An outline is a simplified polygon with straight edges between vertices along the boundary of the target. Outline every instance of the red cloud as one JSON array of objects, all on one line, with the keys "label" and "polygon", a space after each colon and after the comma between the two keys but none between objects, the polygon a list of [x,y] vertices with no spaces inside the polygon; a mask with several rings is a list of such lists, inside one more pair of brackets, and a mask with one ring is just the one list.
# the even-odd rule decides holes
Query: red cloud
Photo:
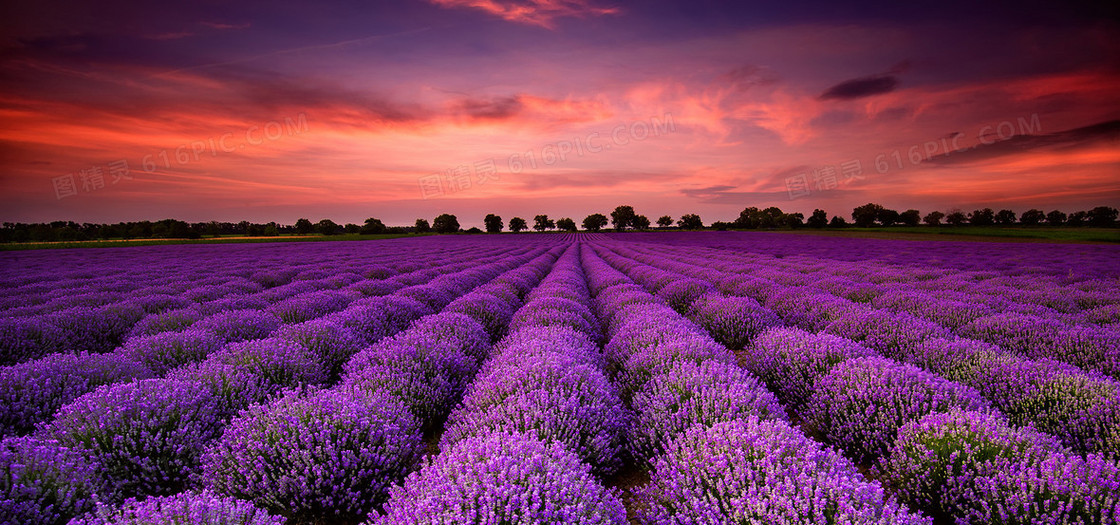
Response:
[{"label": "red cloud", "polygon": [[554,27],[553,20],[557,18],[572,16],[578,17],[611,14],[619,12],[619,8],[594,6],[588,0],[529,0],[525,1],[479,0],[429,0],[433,3],[443,7],[467,7],[479,9],[500,17],[508,21],[540,26],[550,29]]}]

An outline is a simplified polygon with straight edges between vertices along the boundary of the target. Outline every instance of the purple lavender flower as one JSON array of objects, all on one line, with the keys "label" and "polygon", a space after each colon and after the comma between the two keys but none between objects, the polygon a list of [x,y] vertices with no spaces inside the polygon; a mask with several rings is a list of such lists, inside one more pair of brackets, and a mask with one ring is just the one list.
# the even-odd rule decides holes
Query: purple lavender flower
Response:
[{"label": "purple lavender flower", "polygon": [[742,349],[761,333],[770,328],[783,325],[780,320],[772,311],[763,307],[752,299],[745,297],[728,297],[714,292],[693,300],[689,318],[711,334],[718,342],[734,350]]},{"label": "purple lavender flower", "polygon": [[[601,473],[609,474],[617,469],[625,431],[629,424],[629,417],[613,388],[597,368],[566,355],[551,353],[541,353],[518,360],[500,360],[490,363],[472,384],[460,407],[452,412],[441,442],[442,450],[466,438],[494,431],[533,433],[543,440],[561,442]],[[504,352],[518,352],[512,346]]]},{"label": "purple lavender flower", "polygon": [[856,315],[845,316],[830,322],[824,331],[861,343],[890,357],[897,357],[900,353],[931,338],[951,336],[948,330],[934,323],[917,318],[908,314],[887,312],[880,310],[870,310]]},{"label": "purple lavender flower", "polygon": [[449,291],[430,283],[411,286],[398,290],[394,295],[405,298],[413,299],[429,307],[435,312],[443,308],[455,298]]},{"label": "purple lavender flower", "polygon": [[13,317],[11,318],[0,318],[0,365],[11,365],[38,358],[53,353],[61,351],[66,344],[66,334],[58,327],[37,317]]},{"label": "purple lavender flower", "polygon": [[209,390],[217,400],[222,418],[227,420],[252,404],[263,403],[282,387],[268,381],[257,374],[240,366],[208,360],[200,363],[192,363],[173,370],[167,374],[166,379],[172,380],[196,382]]},{"label": "purple lavender flower", "polygon": [[765,419],[787,419],[785,411],[776,398],[757,380],[736,365],[714,361],[706,361],[698,365],[691,362],[677,363],[663,373],[656,375],[633,396],[632,405],[636,418],[628,436],[634,457],[640,460],[647,460],[664,452],[671,440],[694,425],[709,425],[753,415]]},{"label": "purple lavender flower", "polygon": [[600,338],[600,329],[598,321],[584,305],[568,299],[558,298],[539,298],[525,305],[515,313],[508,329],[512,332],[524,327],[539,326],[565,326],[576,330],[595,340]]},{"label": "purple lavender flower", "polygon": [[713,287],[710,283],[696,279],[685,278],[674,280],[666,284],[657,291],[656,296],[662,300],[669,306],[681,314],[687,314],[691,308],[693,302],[712,291]]},{"label": "purple lavender flower", "polygon": [[344,364],[360,349],[361,343],[353,334],[331,319],[322,318],[291,325],[284,325],[271,334],[271,338],[279,339],[297,343],[313,353],[326,370],[330,381],[336,380],[340,375]]},{"label": "purple lavender flower", "polygon": [[464,295],[451,302],[442,312],[447,313],[459,313],[469,316],[481,324],[489,335],[491,341],[500,340],[505,334],[509,323],[513,316],[514,310],[507,301],[491,294],[475,291]]},{"label": "purple lavender flower", "polygon": [[280,339],[270,338],[229,344],[211,355],[207,360],[213,362],[237,366],[255,374],[270,383],[282,387],[293,387],[303,384],[319,384],[328,380],[327,370],[314,352],[295,342]]},{"label": "purple lavender flower", "polygon": [[301,522],[331,520],[356,521],[364,518],[386,499],[388,487],[411,471],[421,458],[423,447],[419,421],[392,395],[345,389],[292,391],[266,405],[254,405],[233,420],[219,441],[207,451],[203,459],[202,479],[215,491],[249,501],[269,511]]},{"label": "purple lavender flower", "polygon": [[153,335],[136,337],[132,338],[122,347],[117,352],[146,366],[157,375],[162,375],[172,369],[187,363],[200,361],[221,348],[224,342],[213,332],[192,329],[181,332],[164,332]]},{"label": "purple lavender flower", "polygon": [[153,495],[173,494],[190,485],[190,477],[197,468],[200,456],[205,446],[220,435],[223,422],[218,402],[205,387],[196,383],[159,379],[147,379],[128,383],[103,386],[77,399],[59,410],[54,420],[43,431],[68,447],[86,449],[109,483],[122,494]]},{"label": "purple lavender flower", "polygon": [[909,512],[905,507],[888,498],[878,483],[866,481],[851,462],[809,439],[783,421],[750,418],[692,427],[670,444],[666,453],[656,458],[650,482],[638,492],[635,517],[639,523],[688,525],[742,523],[790,524],[811,523],[909,524],[931,524],[929,519]]},{"label": "purple lavender flower", "polygon": [[977,391],[963,385],[946,380],[913,366],[878,357],[859,357],[840,362],[817,381],[815,391],[809,399],[803,415],[806,425],[819,434],[828,442],[842,449],[857,462],[866,462],[882,456],[894,441],[898,428],[907,422],[935,411],[942,411],[957,407],[967,409],[986,409],[988,404]]},{"label": "purple lavender flower", "polygon": [[827,334],[814,334],[795,328],[774,328],[760,334],[748,349],[739,355],[745,368],[758,376],[777,396],[779,400],[796,412],[800,412],[815,389],[816,381],[838,363],[852,358],[876,355],[874,351],[849,340]]},{"label": "purple lavender flower", "polygon": [[1102,525],[1120,523],[1120,470],[1116,463],[1095,455],[1082,456],[1071,454],[1055,453],[1040,461],[1021,461],[994,475],[975,477],[971,487],[946,494],[946,507],[951,508],[957,524],[988,523],[1069,523]]},{"label": "purple lavender flower", "polygon": [[96,307],[80,306],[58,311],[46,316],[45,320],[61,329],[65,336],[64,349],[74,352],[108,352],[120,345],[135,323],[136,323],[146,314],[140,307],[125,302]]},{"label": "purple lavender flower", "polygon": [[117,354],[53,354],[43,358],[0,369],[0,435],[29,433],[34,426],[51,418],[58,409],[102,385],[152,377],[152,372],[138,362]]},{"label": "purple lavender flower", "polygon": [[250,310],[234,310],[221,312],[198,321],[192,325],[193,329],[213,332],[227,342],[233,342],[260,339],[266,337],[280,326],[281,320],[272,313]]},{"label": "purple lavender flower", "polygon": [[94,466],[86,459],[83,451],[60,446],[57,441],[28,437],[10,437],[0,442],[0,522],[14,524],[57,525],[67,524],[71,518],[92,510],[103,488]]},{"label": "purple lavender flower", "polygon": [[251,295],[233,295],[197,304],[192,308],[204,317],[208,317],[218,313],[234,310],[264,310],[270,303],[259,297]]},{"label": "purple lavender flower", "polygon": [[[708,360],[734,362],[734,357],[727,348],[717,343],[699,328],[663,305],[653,308],[632,317],[617,329],[617,335],[603,348],[607,361],[607,371],[618,386],[623,399],[628,399],[654,375],[663,372],[678,362],[687,361],[698,363]],[[658,310],[671,312],[671,318],[658,314]]]},{"label": "purple lavender flower", "polygon": [[[977,485],[978,479],[1002,476],[1019,468],[1020,462],[1036,463],[1050,457],[1053,453],[1063,451],[1063,447],[1051,436],[1040,433],[1029,427],[1014,428],[999,413],[953,410],[947,413],[934,413],[902,426],[894,443],[879,469],[885,482],[902,501],[933,512],[952,516],[962,514],[961,509],[954,508],[954,500],[971,493],[974,498],[984,498]],[[1002,502],[987,500],[992,505]]]},{"label": "purple lavender flower", "polygon": [[204,317],[196,308],[182,308],[148,315],[135,324],[130,331],[126,341],[143,336],[167,332],[178,332],[186,329]]},{"label": "purple lavender flower", "polygon": [[99,506],[94,513],[70,522],[73,525],[227,525],[231,524],[246,525],[283,525],[286,521],[283,517],[272,515],[248,502],[204,490],[199,492],[189,491],[170,496],[151,497],[143,500],[129,499],[119,506]]},{"label": "purple lavender flower", "polygon": [[430,308],[412,299],[393,296],[386,296],[355,301],[346,309],[325,318],[341,325],[363,344],[372,344],[385,337],[391,336],[406,329],[410,324],[421,317],[432,313]]},{"label": "purple lavender flower", "polygon": [[398,396],[427,429],[432,428],[444,420],[454,404],[460,399],[467,385],[478,370],[478,362],[450,342],[420,331],[410,332],[380,342],[357,353],[346,365],[342,384],[372,392],[386,392]]},{"label": "purple lavender flower", "polygon": [[383,515],[371,517],[376,525],[466,525],[478,523],[548,523],[578,525],[624,525],[627,521],[626,512],[618,496],[602,486],[590,472],[590,467],[559,443],[548,444],[530,435],[518,433],[491,433],[463,440],[426,461],[420,471],[409,476],[402,485],[393,487]]},{"label": "purple lavender flower", "polygon": [[332,291],[314,291],[293,296],[270,305],[266,310],[274,314],[287,324],[295,324],[321,317],[327,314],[341,310],[350,302],[349,298],[340,292]]},{"label": "purple lavender flower", "polygon": [[408,330],[412,332],[422,333],[434,338],[439,341],[445,342],[458,349],[463,353],[474,358],[480,362],[484,361],[490,354],[490,337],[481,324],[473,318],[463,313],[445,312],[423,317],[412,324]]},{"label": "purple lavender flower", "polygon": [[547,353],[556,353],[566,355],[579,362],[591,364],[602,371],[605,366],[605,358],[596,345],[583,333],[566,326],[536,326],[522,328],[508,335],[493,347],[492,365],[504,361],[515,361],[531,355],[541,355]]}]

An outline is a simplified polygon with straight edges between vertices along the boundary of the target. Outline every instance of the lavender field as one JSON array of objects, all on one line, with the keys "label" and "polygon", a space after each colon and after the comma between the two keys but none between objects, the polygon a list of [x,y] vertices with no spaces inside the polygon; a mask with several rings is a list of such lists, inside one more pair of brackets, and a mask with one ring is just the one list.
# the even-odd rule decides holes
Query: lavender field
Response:
[{"label": "lavender field", "polygon": [[0,253],[0,523],[371,524],[1059,524],[1115,524],[1120,515],[1120,247],[1103,245],[964,243],[811,237],[761,233],[666,233],[439,236],[364,242],[161,246]]}]

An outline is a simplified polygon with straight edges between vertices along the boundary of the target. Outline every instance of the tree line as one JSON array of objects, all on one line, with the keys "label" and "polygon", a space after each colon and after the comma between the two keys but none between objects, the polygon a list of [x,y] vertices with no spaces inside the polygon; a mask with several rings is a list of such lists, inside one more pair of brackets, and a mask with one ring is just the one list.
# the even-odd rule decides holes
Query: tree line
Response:
[{"label": "tree line", "polygon": [[[646,216],[636,213],[632,206],[620,205],[608,215],[593,212],[577,224],[574,218],[566,217],[553,220],[546,213],[533,216],[531,228],[536,231],[603,231],[609,223],[615,231],[648,230],[655,224],[660,229],[698,230],[828,228],[892,226],[899,225],[958,226],[1027,225],[1114,227],[1120,214],[1116,208],[1103,206],[1067,214],[1058,210],[1047,212],[1035,208],[1019,214],[1007,209],[980,208],[967,213],[955,209],[947,213],[933,211],[923,215],[915,208],[899,212],[875,203],[869,203],[853,209],[850,223],[842,217],[817,209],[807,218],[800,212],[787,213],[776,207],[746,207],[733,222],[717,221],[706,227],[698,214],[685,214],[675,220],[669,215],[662,215],[653,222]],[[265,237],[284,235],[324,235],[353,234],[368,235],[426,233],[484,233],[476,226],[463,231],[455,215],[444,213],[431,220],[417,219],[413,226],[388,226],[376,218],[369,218],[362,224],[339,224],[327,218],[314,223],[303,217],[291,225],[242,221],[237,223],[212,221],[191,223],[173,219],[102,224],[61,221],[46,223],[23,223],[5,222],[0,229],[0,242],[42,242],[111,239],[196,239],[204,237],[235,236]],[[506,229],[515,233],[529,230],[530,224],[525,218],[513,217],[506,223],[501,216],[491,213],[483,218],[486,233],[499,233]]]}]

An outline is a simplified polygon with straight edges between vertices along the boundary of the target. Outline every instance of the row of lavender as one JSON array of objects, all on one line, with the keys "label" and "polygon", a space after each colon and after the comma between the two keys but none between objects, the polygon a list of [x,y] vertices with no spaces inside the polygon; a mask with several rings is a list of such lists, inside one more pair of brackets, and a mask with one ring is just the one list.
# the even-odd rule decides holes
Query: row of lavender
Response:
[{"label": "row of lavender", "polygon": [[[20,523],[65,523],[69,517],[98,507],[90,522],[117,522],[164,512],[246,512],[266,516],[263,509],[306,521],[345,517],[362,518],[381,500],[388,485],[413,468],[422,451],[422,430],[437,424],[439,413],[424,410],[425,402],[450,406],[454,401],[456,380],[437,381],[438,377],[474,372],[465,355],[478,356],[507,323],[496,304],[510,305],[555,257],[556,247],[548,254],[539,249],[437,278],[427,285],[423,304],[407,286],[394,294],[355,302],[345,309],[316,319],[284,325],[266,338],[212,345],[210,339],[183,336],[194,329],[160,334],[177,336],[174,345],[144,344],[144,354],[156,362],[187,361],[159,379],[142,379],[160,375],[129,358],[136,347],[111,354],[58,355],[4,369],[5,394],[23,405],[66,403],[50,396],[70,397],[91,386],[89,366],[102,366],[104,385],[67,403],[31,436],[5,439],[2,449],[4,476],[0,521]],[[418,388],[410,398],[400,388]],[[426,315],[445,306],[443,314]]]},{"label": "row of lavender", "polygon": [[1116,262],[1116,246],[1110,245],[1065,244],[882,239],[809,235],[797,236],[767,232],[679,232],[628,235],[626,239],[630,243],[669,244],[685,248],[710,248],[742,254],[757,254],[781,259],[796,258],[830,264],[841,262],[930,270],[942,269],[954,272],[974,272],[995,276],[1053,277],[1067,283],[1098,279],[1114,279],[1120,276],[1120,267]]},{"label": "row of lavender", "polygon": [[[858,462],[877,464],[878,474],[900,498],[929,512],[954,517],[961,523],[984,522],[1002,523],[1040,520],[1044,522],[1111,523],[1120,518],[1120,505],[1115,496],[1120,480],[1115,463],[1093,454],[1083,459],[1052,439],[1029,428],[1017,428],[974,389],[877,355],[874,349],[831,335],[778,328],[763,332],[741,355],[746,366],[773,387],[810,434],[839,447]],[[625,269],[679,310],[687,313],[721,340],[738,348],[760,329],[778,324],[774,312],[746,297],[724,297],[708,282],[665,271],[608,252],[604,255],[617,267]],[[649,261],[699,277],[710,276],[711,257],[700,259],[679,252]],[[1106,378],[1094,377],[1098,385],[1108,384],[1110,395],[1104,403],[1115,403],[1115,384]],[[1097,430],[1115,432],[1116,419],[1095,420]],[[927,355],[944,344],[945,340],[926,343]],[[1106,450],[1116,451],[1115,444],[1103,443]],[[1068,414],[1045,414],[1057,419]],[[628,247],[611,246],[621,253]],[[820,298],[805,298],[808,305]],[[904,427],[907,420],[920,420]],[[1050,391],[1063,396],[1060,388]]]},{"label": "row of lavender", "polygon": [[[1051,356],[1059,356],[1080,364],[1094,364],[1106,369],[1120,350],[1120,342],[1104,333],[1095,338],[1083,337],[1066,346],[1056,344],[1038,345],[1028,350],[987,337],[967,338],[978,333],[972,330],[955,333],[947,327],[900,312],[878,309],[809,287],[792,287],[759,276],[733,259],[726,260],[713,253],[704,253],[691,264],[666,263],[666,254],[637,256],[643,260],[683,272],[697,279],[691,286],[693,290],[703,290],[712,283],[728,294],[752,296],[781,316],[786,323],[813,332],[823,331],[858,341],[890,357],[923,367],[951,379],[975,388],[1017,424],[1032,423],[1042,430],[1055,434],[1077,451],[1101,453],[1114,459],[1120,457],[1120,386],[1113,378],[1056,360]],[[1008,331],[1031,330],[1032,325],[1009,325]],[[675,286],[688,286],[682,281]]]},{"label": "row of lavender", "polygon": [[[900,357],[892,348],[779,327],[796,316],[720,288],[739,274],[728,252],[634,246],[601,240],[590,244],[552,236],[548,242],[423,285],[409,284],[332,309],[314,307],[256,339],[197,345],[174,335],[208,331],[189,326],[158,332],[178,344],[144,344],[158,339],[138,333],[113,354],[89,356],[129,362],[140,377],[165,376],[106,386],[79,398],[30,437],[10,438],[0,447],[8,485],[0,485],[0,511],[25,513],[12,522],[65,522],[66,516],[97,507],[82,523],[167,522],[269,522],[484,523],[625,523],[628,517],[643,523],[809,522],[928,523],[898,501],[930,514],[944,513],[961,521],[1115,523],[1116,465],[1093,455],[1079,457],[1045,434],[1018,427],[969,387],[881,356]],[[650,469],[650,481],[632,495],[605,488],[627,464]],[[866,478],[855,465],[871,461],[884,485]],[[776,281],[757,280],[751,290],[790,288]],[[439,440],[439,452],[420,462],[426,439],[429,449]],[[840,447],[846,458],[812,438]],[[67,437],[92,431],[89,440]]]},{"label": "row of lavender", "polygon": [[[0,371],[3,387],[0,391],[0,434],[25,433],[64,404],[101,385],[149,375],[161,375],[178,366],[203,359],[224,346],[274,336],[295,341],[313,341],[317,330],[314,320],[329,315],[327,322],[340,324],[354,336],[355,345],[365,345],[396,332],[427,310],[444,306],[466,286],[493,277],[493,272],[516,267],[544,249],[540,248],[525,253],[520,249],[502,256],[476,257],[431,268],[424,268],[387,278],[359,281],[369,295],[360,295],[353,289],[308,291],[292,294],[305,280],[288,285],[279,284],[261,293],[230,294],[220,299],[150,314],[136,323],[125,337],[125,343],[106,356],[88,352],[85,345]],[[47,350],[24,330],[7,332],[9,345],[34,349],[36,353]],[[351,349],[343,348],[323,357],[328,361],[328,373],[335,376]],[[38,318],[28,317],[9,318],[10,326],[26,328]],[[96,326],[69,334],[93,334],[83,340],[103,339]],[[274,291],[271,304],[258,296]],[[205,316],[212,307],[221,310]],[[489,268],[476,266],[493,262]]]},{"label": "row of lavender", "polygon": [[[80,261],[82,251],[40,255],[5,255],[13,269],[4,276],[0,291],[0,364],[14,364],[55,352],[106,352],[137,336],[182,329],[204,320],[201,327],[220,331],[243,322],[235,312],[259,311],[272,315],[254,317],[248,322],[269,325],[298,322],[344,308],[349,303],[362,298],[386,295],[411,286],[421,301],[424,288],[418,286],[444,274],[534,249],[530,244],[495,243],[479,245],[424,246],[413,243],[391,249],[383,246],[360,249],[362,242],[345,246],[317,244],[298,251],[292,246],[244,245],[221,251],[209,246],[177,246],[159,250],[151,248],[129,248],[127,257],[110,257],[116,250],[94,251]],[[80,269],[51,271],[72,266]]]}]

